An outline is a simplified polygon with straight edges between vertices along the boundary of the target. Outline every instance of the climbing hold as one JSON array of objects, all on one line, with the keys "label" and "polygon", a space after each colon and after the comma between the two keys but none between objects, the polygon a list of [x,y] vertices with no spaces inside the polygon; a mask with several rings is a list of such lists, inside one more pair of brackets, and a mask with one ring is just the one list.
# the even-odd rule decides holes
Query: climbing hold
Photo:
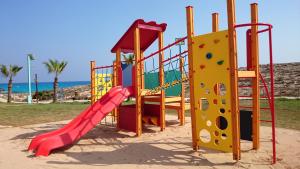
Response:
[{"label": "climbing hold", "polygon": [[200,69],[204,69],[205,67],[205,65],[200,65]]},{"label": "climbing hold", "polygon": [[215,39],[214,42],[216,44],[221,41],[219,39]]},{"label": "climbing hold", "polygon": [[224,62],[224,60],[221,60],[217,62],[218,65],[222,65]]},{"label": "climbing hold", "polygon": [[199,44],[199,48],[204,48],[205,44],[201,44],[200,46]]},{"label": "climbing hold", "polygon": [[211,59],[212,57],[212,53],[207,53],[206,56],[207,59]]},{"label": "climbing hold", "polygon": [[216,104],[217,104],[217,99],[213,99],[213,103]]},{"label": "climbing hold", "polygon": [[201,82],[200,85],[201,88],[204,88],[205,86],[205,84]]}]

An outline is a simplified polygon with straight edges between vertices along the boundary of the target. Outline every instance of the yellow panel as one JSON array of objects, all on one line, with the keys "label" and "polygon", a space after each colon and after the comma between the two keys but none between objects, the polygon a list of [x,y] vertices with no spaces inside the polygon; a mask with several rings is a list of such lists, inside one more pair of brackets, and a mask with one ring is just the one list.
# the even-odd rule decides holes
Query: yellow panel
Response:
[{"label": "yellow panel", "polygon": [[103,95],[111,89],[112,85],[112,74],[96,74],[95,77],[95,96],[96,100],[100,99]]},{"label": "yellow panel", "polygon": [[197,36],[192,38],[193,43],[192,47],[193,53],[194,82],[195,92],[194,90],[195,98],[196,130],[199,137],[197,141],[197,146],[220,150],[226,152],[232,152],[232,130],[231,115],[230,111],[231,103],[230,78],[229,65],[228,30]]}]

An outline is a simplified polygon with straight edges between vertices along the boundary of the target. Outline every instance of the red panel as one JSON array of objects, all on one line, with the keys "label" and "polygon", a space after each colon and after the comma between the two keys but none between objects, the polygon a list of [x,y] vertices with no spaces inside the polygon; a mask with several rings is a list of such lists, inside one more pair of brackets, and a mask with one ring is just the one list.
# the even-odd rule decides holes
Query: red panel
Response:
[{"label": "red panel", "polygon": [[164,32],[166,28],[167,24],[166,23],[158,24],[157,23],[153,21],[149,22],[145,22],[143,19],[139,19],[135,21],[134,22],[120,39],[111,50],[112,53],[116,53],[116,49],[120,48],[122,52],[126,53],[131,52],[133,52],[134,48],[134,31],[136,28],[140,28],[140,46],[141,50],[145,51],[158,37],[158,33],[156,32]]},{"label": "red panel", "polygon": [[[143,109],[144,109],[143,112],[143,116],[154,117],[158,118],[157,119],[157,126],[160,126],[160,119],[161,121],[160,114],[160,105],[150,104],[144,104]],[[152,124],[151,122],[150,124]]]},{"label": "red panel", "polygon": [[160,120],[160,105],[150,104],[144,104],[143,109],[144,107],[143,115],[152,116],[158,117]]},{"label": "red panel", "polygon": [[135,105],[124,105],[119,107],[119,125],[120,129],[128,130],[129,131],[136,132],[136,121]]}]

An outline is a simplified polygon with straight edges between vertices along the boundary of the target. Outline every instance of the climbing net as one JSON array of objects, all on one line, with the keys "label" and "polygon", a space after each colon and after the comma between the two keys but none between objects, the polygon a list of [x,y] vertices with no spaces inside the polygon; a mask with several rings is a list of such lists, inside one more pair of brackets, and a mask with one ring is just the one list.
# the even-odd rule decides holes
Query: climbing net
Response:
[{"label": "climbing net", "polygon": [[97,100],[99,99],[111,89],[113,84],[112,80],[113,78],[113,66],[111,65],[109,66],[95,67],[95,74],[94,87],[95,99]]},{"label": "climbing net", "polygon": [[[113,65],[110,65],[108,66],[95,67],[93,71],[95,73],[93,74],[94,78],[93,85],[91,86],[91,90],[93,90],[92,95],[92,99],[90,99],[95,101],[99,99],[104,95],[112,88],[113,84]],[[110,113],[99,123],[102,125],[111,126],[115,126],[116,123],[115,122],[116,115],[114,111]]]}]

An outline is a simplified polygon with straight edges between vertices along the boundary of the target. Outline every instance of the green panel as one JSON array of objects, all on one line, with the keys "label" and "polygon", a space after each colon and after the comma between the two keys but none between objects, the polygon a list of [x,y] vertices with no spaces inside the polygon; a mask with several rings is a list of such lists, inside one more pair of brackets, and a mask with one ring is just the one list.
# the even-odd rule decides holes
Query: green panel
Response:
[{"label": "green panel", "polygon": [[[148,89],[153,89],[159,86],[158,73],[159,72],[155,72],[151,73],[145,73],[144,77],[145,79],[145,88]],[[164,74],[165,85],[167,82],[171,83],[176,80],[180,80],[181,78],[181,72],[176,70],[172,70],[170,71],[166,71]],[[166,89],[166,96],[179,96],[181,93],[181,85],[183,84],[177,84],[179,85],[175,85]]]}]

